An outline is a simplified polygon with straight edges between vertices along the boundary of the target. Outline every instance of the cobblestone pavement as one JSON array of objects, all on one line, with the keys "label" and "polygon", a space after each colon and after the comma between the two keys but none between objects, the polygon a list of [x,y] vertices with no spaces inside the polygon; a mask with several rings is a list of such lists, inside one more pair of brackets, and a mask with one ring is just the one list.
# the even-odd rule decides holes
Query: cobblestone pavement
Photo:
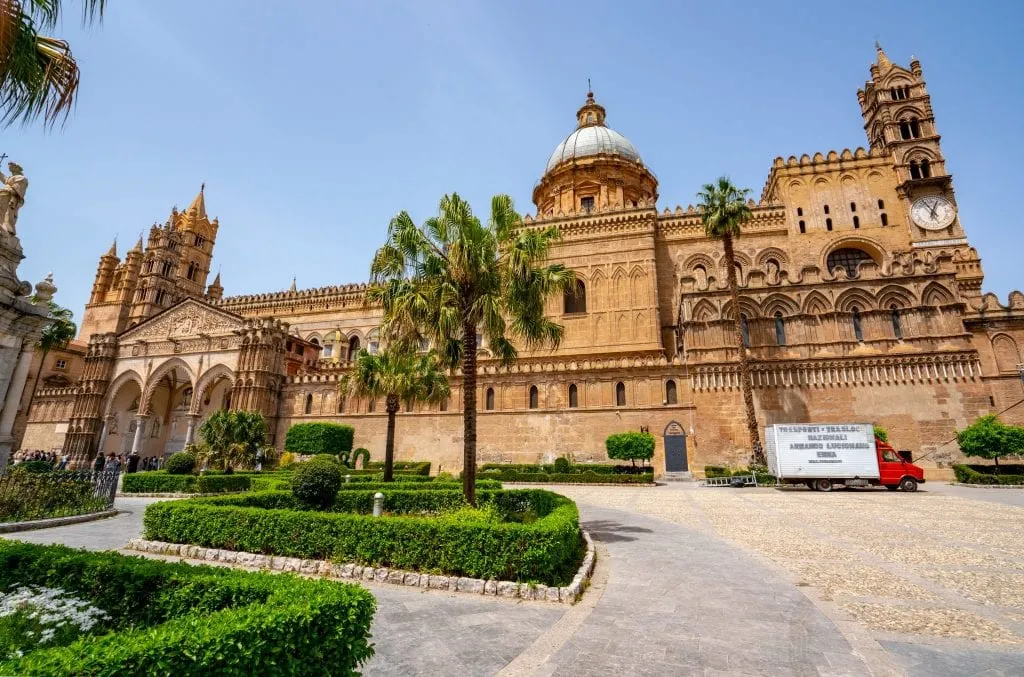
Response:
[{"label": "cobblestone pavement", "polygon": [[969,489],[972,501],[953,494],[956,486],[911,494],[858,490],[821,493],[804,490],[701,488],[691,484],[677,484],[645,491],[634,488],[560,487],[559,491],[577,500],[585,514],[591,504],[658,517],[731,542],[780,569],[841,627],[865,632],[897,667],[912,675],[1024,675],[1024,510],[1014,504],[1013,490]]}]

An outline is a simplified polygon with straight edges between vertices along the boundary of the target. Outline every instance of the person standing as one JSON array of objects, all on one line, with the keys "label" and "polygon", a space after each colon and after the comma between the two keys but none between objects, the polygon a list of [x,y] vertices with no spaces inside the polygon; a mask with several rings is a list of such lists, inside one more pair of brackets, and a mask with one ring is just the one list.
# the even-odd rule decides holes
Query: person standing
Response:
[{"label": "person standing", "polygon": [[105,466],[105,458],[102,452],[98,452],[96,456],[93,463],[93,471],[98,473],[103,471]]}]

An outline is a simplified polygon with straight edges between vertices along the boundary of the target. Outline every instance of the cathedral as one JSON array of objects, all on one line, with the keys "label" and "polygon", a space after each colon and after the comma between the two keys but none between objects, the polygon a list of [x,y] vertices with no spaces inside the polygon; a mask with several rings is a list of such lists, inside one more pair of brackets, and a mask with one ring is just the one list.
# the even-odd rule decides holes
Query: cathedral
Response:
[{"label": "cathedral", "polygon": [[[960,459],[954,433],[985,413],[998,413],[1008,421],[1024,422],[1021,345],[1024,340],[1024,294],[1013,292],[1005,304],[984,290],[981,260],[966,238],[920,63],[893,64],[879,46],[869,79],[857,93],[868,147],[776,158],[736,246],[742,335],[750,359],[758,422],[872,422],[887,427],[891,442],[933,473]],[[721,244],[705,237],[697,208],[659,206],[659,181],[627,138],[607,125],[606,110],[589,92],[572,132],[555,148],[533,193],[536,214],[524,217],[523,228],[557,226],[562,236],[551,256],[578,274],[577,292],[549,300],[548,314],[566,328],[558,349],[525,353],[507,369],[490,359],[486,344],[481,347],[478,432],[480,462],[537,462],[566,454],[577,461],[605,461],[604,440],[609,434],[643,429],[656,435],[655,473],[701,470],[706,463],[743,463],[749,458],[735,336]],[[366,283],[225,297],[219,274],[208,280],[220,222],[208,218],[203,189],[185,211],[174,211],[120,258],[114,246],[102,256],[81,325],[81,343],[68,348],[69,379],[39,383],[24,423],[23,449],[61,447],[83,466],[99,451],[164,456],[191,442],[203,417],[224,406],[264,413],[279,448],[289,425],[312,420],[353,424],[357,444],[382,457],[386,419],[382,402],[341,398],[338,385],[358,350],[379,350],[380,310],[364,303]],[[403,410],[398,419],[397,459],[431,460],[436,470],[459,472],[462,452],[461,385],[455,375],[450,401]]]}]

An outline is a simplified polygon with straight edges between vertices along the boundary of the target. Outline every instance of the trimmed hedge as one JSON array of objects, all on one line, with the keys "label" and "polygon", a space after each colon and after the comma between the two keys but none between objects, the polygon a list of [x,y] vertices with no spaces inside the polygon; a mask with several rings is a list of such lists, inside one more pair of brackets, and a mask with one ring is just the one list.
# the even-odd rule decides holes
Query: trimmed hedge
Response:
[{"label": "trimmed hedge", "polygon": [[[388,490],[395,491],[434,491],[439,490],[462,491],[462,482],[451,481],[429,482],[408,482],[402,479],[389,483],[381,482],[353,482],[347,485],[342,484],[341,491],[357,491],[370,490],[387,492]],[[501,482],[494,479],[478,479],[475,486],[480,490],[496,490],[502,488]]]},{"label": "trimmed hedge", "polygon": [[[581,473],[502,472],[494,477],[503,482],[545,483],[594,484],[653,484],[653,471],[641,474],[600,474],[589,470]],[[481,474],[480,477],[490,477],[490,474]]]},{"label": "trimmed hedge", "polygon": [[175,475],[160,470],[123,475],[122,491],[126,493],[219,493],[245,491],[251,488],[252,474],[216,474],[196,476],[192,475]]},{"label": "trimmed hedge", "polygon": [[[1024,474],[992,474],[979,472],[973,467],[968,465],[958,464],[952,466],[955,475],[958,482],[969,484],[994,485],[1024,485]],[[995,466],[981,466],[987,470]],[[1020,468],[1020,466],[1008,466],[1012,469]],[[1000,471],[1004,471],[1004,466],[1000,466]]]},{"label": "trimmed hedge", "polygon": [[[393,469],[396,473],[401,472],[406,474],[430,476],[431,462],[420,462],[412,461],[410,462],[394,462]],[[386,463],[380,461],[366,463],[366,469],[382,472]]]},{"label": "trimmed hedge", "polygon": [[347,425],[323,422],[325,423],[301,423],[292,425],[287,431],[284,447],[288,452],[307,454],[328,454],[337,455],[342,452],[351,452],[354,439],[354,428]]},{"label": "trimmed hedge", "polygon": [[64,547],[0,541],[0,589],[29,584],[60,588],[108,612],[111,620],[68,646],[36,649],[19,659],[0,662],[0,674],[53,675],[173,674],[178,675],[322,675],[329,665],[331,674],[352,675],[374,652],[368,638],[376,604],[372,594],[356,585],[159,561],[110,553],[93,553]]},{"label": "trimmed hedge", "polygon": [[[508,471],[522,473],[558,473],[554,464],[513,464],[487,463],[479,466],[479,472],[499,471],[503,472]],[[589,471],[599,474],[630,474],[641,470],[641,468],[630,465],[603,464],[570,464],[573,473],[580,473]],[[653,472],[652,468],[644,468],[642,472]]]},{"label": "trimmed hedge", "polygon": [[299,502],[287,492],[248,493],[237,496],[166,501],[147,506],[144,521],[146,539],[295,557],[330,559],[452,575],[564,585],[571,581],[583,552],[576,505],[567,498],[542,490],[482,491],[477,494],[480,506],[493,505],[508,521],[496,523],[449,514],[423,515],[466,507],[460,491],[394,491],[386,494],[385,510],[402,516],[370,517],[374,491],[340,491],[331,512],[298,510]]}]

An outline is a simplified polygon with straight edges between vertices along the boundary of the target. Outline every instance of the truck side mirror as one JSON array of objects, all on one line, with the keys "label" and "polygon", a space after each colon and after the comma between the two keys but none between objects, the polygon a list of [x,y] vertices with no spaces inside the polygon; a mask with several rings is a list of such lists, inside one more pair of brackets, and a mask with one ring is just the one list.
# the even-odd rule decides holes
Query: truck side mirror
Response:
[{"label": "truck side mirror", "polygon": [[896,453],[907,463],[913,463],[913,455],[911,450],[900,450]]}]

